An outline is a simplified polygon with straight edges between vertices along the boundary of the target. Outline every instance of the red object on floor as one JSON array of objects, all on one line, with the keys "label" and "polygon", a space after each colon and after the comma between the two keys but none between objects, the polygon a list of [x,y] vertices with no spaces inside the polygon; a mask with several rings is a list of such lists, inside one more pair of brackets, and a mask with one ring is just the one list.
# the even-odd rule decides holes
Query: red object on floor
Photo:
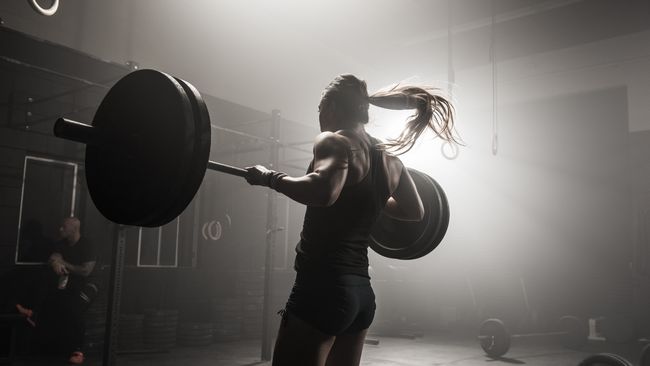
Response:
[{"label": "red object on floor", "polygon": [[69,363],[78,365],[83,363],[84,361],[84,356],[82,352],[76,351],[74,352],[73,352],[69,359]]}]

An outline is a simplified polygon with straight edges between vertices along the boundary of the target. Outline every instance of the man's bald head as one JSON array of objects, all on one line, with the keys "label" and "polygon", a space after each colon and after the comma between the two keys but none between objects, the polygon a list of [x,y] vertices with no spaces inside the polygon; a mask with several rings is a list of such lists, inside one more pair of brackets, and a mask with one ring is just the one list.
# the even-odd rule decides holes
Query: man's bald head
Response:
[{"label": "man's bald head", "polygon": [[65,239],[72,243],[76,243],[80,236],[80,228],[81,224],[79,219],[75,217],[68,217],[63,219],[60,229],[59,229],[62,239]]}]

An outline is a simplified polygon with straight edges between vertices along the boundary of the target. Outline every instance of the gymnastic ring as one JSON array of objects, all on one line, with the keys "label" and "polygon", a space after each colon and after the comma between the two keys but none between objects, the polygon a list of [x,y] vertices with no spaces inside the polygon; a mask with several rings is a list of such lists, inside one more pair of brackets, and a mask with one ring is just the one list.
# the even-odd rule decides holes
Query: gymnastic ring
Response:
[{"label": "gymnastic ring", "polygon": [[57,12],[59,4],[59,0],[53,0],[52,4],[49,9],[44,8],[38,4],[37,0],[28,0],[28,2],[32,7],[35,11],[42,15],[47,16],[51,16],[53,15]]},{"label": "gymnastic ring", "polygon": [[[454,160],[458,157],[459,153],[459,149],[457,145],[453,144],[448,141],[445,141],[441,146],[441,154],[448,160]],[[448,146],[452,149],[451,154],[446,152],[445,147],[446,146]]]}]

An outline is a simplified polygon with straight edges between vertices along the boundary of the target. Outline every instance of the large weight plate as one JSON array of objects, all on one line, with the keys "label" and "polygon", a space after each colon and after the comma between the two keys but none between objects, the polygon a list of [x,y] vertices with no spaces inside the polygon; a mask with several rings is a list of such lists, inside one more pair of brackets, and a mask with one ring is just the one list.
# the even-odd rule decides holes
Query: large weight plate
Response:
[{"label": "large weight plate", "polygon": [[195,165],[208,164],[197,158],[197,134],[205,133],[197,130],[192,104],[182,85],[170,75],[154,70],[138,70],[123,77],[111,88],[100,104],[93,120],[93,125],[106,142],[105,146],[89,144],[86,148],[86,174],[89,192],[98,210],[108,219],[121,224],[150,227],[162,226],[182,213],[181,202],[195,194],[186,188],[199,185],[203,176]]},{"label": "large weight plate", "polygon": [[449,207],[445,192],[435,180],[424,173],[414,169],[408,168],[423,203],[425,212],[423,220],[416,222],[396,220],[382,214],[371,231],[371,238],[370,247],[382,256],[398,259],[414,259],[419,258],[429,253],[436,248],[443,238],[447,230],[449,221]]},{"label": "large weight plate", "polygon": [[199,188],[204,178],[209,158],[211,139],[211,127],[208,109],[198,90],[191,84],[181,79],[176,78],[176,80],[183,88],[191,103],[194,125],[194,138],[192,142],[193,151],[191,160],[188,160],[189,169],[187,178],[184,185],[179,192],[178,198],[175,203],[170,209],[169,215],[173,215],[174,218],[182,213],[192,200]]},{"label": "large weight plate", "polygon": [[511,337],[504,324],[500,319],[486,319],[481,325],[479,330],[480,344],[482,348],[486,353],[488,355],[495,358],[500,357],[507,353],[510,347]]}]

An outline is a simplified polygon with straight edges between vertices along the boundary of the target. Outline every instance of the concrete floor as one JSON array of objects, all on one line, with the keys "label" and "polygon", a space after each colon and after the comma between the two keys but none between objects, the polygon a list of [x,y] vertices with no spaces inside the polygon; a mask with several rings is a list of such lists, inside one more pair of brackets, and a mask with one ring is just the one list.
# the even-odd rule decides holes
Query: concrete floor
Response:
[{"label": "concrete floor", "polygon": [[[586,347],[578,351],[565,349],[548,340],[516,340],[506,357],[492,359],[484,354],[477,342],[467,339],[453,340],[448,337],[438,337],[426,336],[414,339],[383,337],[373,336],[380,341],[378,345],[365,345],[361,365],[366,366],[479,366],[519,365],[540,366],[577,366],[582,359],[593,353],[616,353],[624,357],[634,365],[638,364],[642,345],[619,345],[600,342],[592,342]],[[168,352],[158,353],[118,355],[116,366],[177,366],[181,365],[202,366],[270,366],[270,362],[260,362],[260,341],[248,340],[214,344],[200,347],[177,347]],[[14,365],[28,366],[67,365],[65,360],[47,360],[46,359],[17,360]],[[90,356],[84,365],[91,366],[102,366],[101,358]]]},{"label": "concrete floor", "polygon": [[[583,349],[579,351],[565,349],[547,340],[517,340],[504,358],[492,359],[486,356],[475,341],[469,340],[452,340],[447,337],[436,337],[426,336],[421,338],[411,339],[380,337],[373,337],[380,341],[379,345],[365,345],[361,366],[441,366],[445,365],[470,366],[526,365],[535,366],[576,366],[583,359],[593,353],[607,352],[620,354],[634,364],[638,364],[641,345],[619,345],[593,342]],[[202,366],[270,366],[269,362],[260,362],[260,341],[249,340],[214,344],[202,347],[179,347],[165,353],[118,355],[116,366],[177,366],[181,365]],[[66,365],[64,361],[51,362],[35,361],[18,361],[14,365]],[[101,366],[101,360],[91,358],[85,364],[91,366]]]}]

